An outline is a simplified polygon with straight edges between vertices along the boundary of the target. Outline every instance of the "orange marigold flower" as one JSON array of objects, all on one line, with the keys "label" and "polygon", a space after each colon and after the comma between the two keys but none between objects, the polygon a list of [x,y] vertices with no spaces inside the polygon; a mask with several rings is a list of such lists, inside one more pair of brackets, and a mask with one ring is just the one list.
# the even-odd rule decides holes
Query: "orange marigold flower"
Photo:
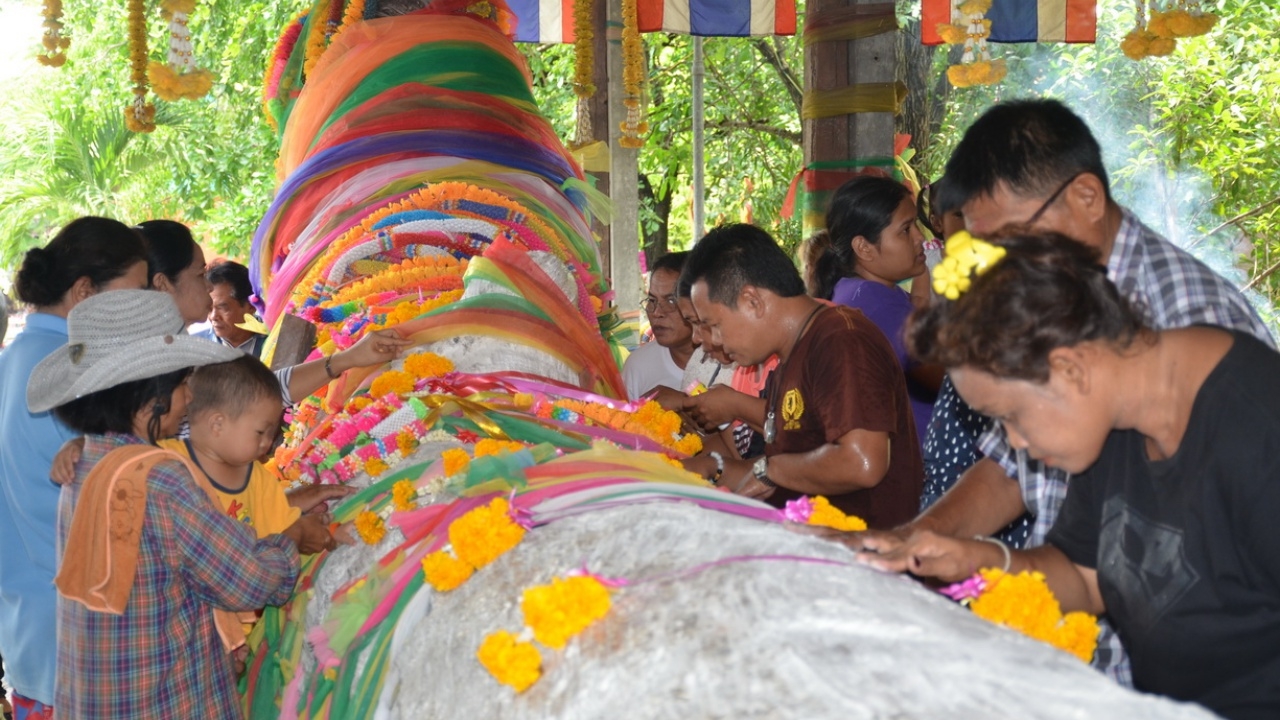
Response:
[{"label": "orange marigold flower", "polygon": [[397,511],[408,511],[416,508],[417,492],[416,488],[410,480],[405,479],[395,482],[392,489],[393,499],[393,505]]},{"label": "orange marigold flower", "polygon": [[541,658],[539,652],[531,643],[518,642],[513,634],[507,631],[497,631],[487,636],[478,650],[477,657],[480,662],[499,682],[511,686],[518,693],[522,692],[539,679],[541,672]]},{"label": "orange marigold flower", "polygon": [[478,458],[484,456],[496,455],[506,452],[517,452],[524,449],[525,446],[521,443],[513,441],[504,441],[491,438],[484,438],[477,442],[474,447],[474,457]]},{"label": "orange marigold flower", "polygon": [[864,520],[856,516],[847,515],[839,509],[831,505],[830,501],[824,496],[816,496],[810,499],[812,511],[806,524],[833,528],[845,531],[863,531],[867,529],[867,525]]},{"label": "orange marigold flower", "polygon": [[375,457],[370,459],[365,462],[363,467],[365,472],[373,478],[384,473],[389,469],[388,465],[383,459]]},{"label": "orange marigold flower", "polygon": [[363,511],[355,518],[355,527],[362,540],[369,545],[374,545],[378,543],[385,537],[386,529],[383,519],[374,512]]},{"label": "orange marigold flower", "polygon": [[425,379],[437,377],[447,374],[455,369],[454,363],[447,358],[433,353],[416,353],[407,357],[404,362],[404,370],[418,378]]},{"label": "orange marigold flower", "polygon": [[555,578],[550,584],[531,587],[524,591],[521,603],[526,625],[532,630],[537,640],[547,646],[557,649],[563,648],[568,640],[607,614],[611,604],[609,590],[595,578],[583,575],[566,578]]},{"label": "orange marigold flower", "polygon": [[442,452],[441,457],[444,464],[444,476],[452,476],[466,470],[469,464],[471,459],[465,450],[458,448],[450,448]]},{"label": "orange marigold flower", "polygon": [[478,569],[483,568],[518,544],[524,537],[525,529],[514,522],[510,516],[510,507],[506,499],[497,496],[487,505],[475,508],[457,519],[450,526],[448,531],[449,539],[458,558]]},{"label": "orange marigold flower", "polygon": [[395,393],[399,395],[405,395],[412,392],[415,388],[415,379],[406,372],[389,370],[384,372],[375,379],[370,387],[370,394],[375,397],[381,397],[389,393]]},{"label": "orange marigold flower", "polygon": [[473,574],[474,570],[469,564],[458,559],[448,552],[438,551],[426,555],[422,561],[425,579],[439,592],[448,592],[463,584]]}]

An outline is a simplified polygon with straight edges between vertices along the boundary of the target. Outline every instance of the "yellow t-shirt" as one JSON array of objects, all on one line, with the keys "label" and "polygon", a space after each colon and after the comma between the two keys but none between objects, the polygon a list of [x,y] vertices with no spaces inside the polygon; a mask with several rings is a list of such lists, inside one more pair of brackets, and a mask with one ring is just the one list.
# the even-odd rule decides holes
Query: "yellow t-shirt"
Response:
[{"label": "yellow t-shirt", "polygon": [[[241,491],[234,492],[226,491],[217,483],[209,479],[220,499],[222,508],[229,516],[254,528],[258,538],[282,532],[299,519],[302,513],[299,509],[290,505],[279,481],[270,474],[262,463],[254,462],[251,468],[249,480]],[[192,457],[184,440],[174,438],[159,441],[159,447]]]}]

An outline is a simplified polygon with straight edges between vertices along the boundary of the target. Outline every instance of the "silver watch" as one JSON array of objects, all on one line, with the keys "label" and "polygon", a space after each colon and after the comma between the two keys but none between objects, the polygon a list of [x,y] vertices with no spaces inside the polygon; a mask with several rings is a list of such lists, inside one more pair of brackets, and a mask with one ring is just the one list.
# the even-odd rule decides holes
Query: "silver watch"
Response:
[{"label": "silver watch", "polygon": [[768,487],[773,488],[778,486],[770,479],[767,473],[768,465],[768,456],[761,456],[752,464],[752,473],[758,481]]}]

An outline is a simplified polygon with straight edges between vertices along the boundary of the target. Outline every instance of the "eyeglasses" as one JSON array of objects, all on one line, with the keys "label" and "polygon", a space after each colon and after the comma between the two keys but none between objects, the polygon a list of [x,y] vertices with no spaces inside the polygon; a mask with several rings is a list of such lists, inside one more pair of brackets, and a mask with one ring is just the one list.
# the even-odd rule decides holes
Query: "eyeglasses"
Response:
[{"label": "eyeglasses", "polygon": [[653,296],[646,296],[642,301],[641,306],[647,314],[651,314],[660,309],[664,314],[678,310],[677,298],[672,294],[662,298],[657,298]]},{"label": "eyeglasses", "polygon": [[1042,217],[1053,204],[1077,178],[1081,176],[1085,172],[1078,172],[1069,178],[1052,193],[1032,216],[1023,224],[1028,227],[1033,225],[1042,218]]}]

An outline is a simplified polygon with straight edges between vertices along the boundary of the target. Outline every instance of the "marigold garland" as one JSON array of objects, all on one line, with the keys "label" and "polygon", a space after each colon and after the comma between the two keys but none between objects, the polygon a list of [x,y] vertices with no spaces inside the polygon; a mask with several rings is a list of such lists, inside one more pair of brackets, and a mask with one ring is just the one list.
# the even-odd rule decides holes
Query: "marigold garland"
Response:
[{"label": "marigold garland", "polygon": [[1041,573],[1025,571],[1012,575],[994,567],[981,570],[974,578],[944,589],[945,594],[957,599],[972,599],[968,606],[977,615],[989,621],[1021,632],[1033,638],[1050,644],[1075,656],[1084,662],[1089,662],[1095,653],[1099,627],[1095,616],[1082,612],[1062,613],[1060,606]]},{"label": "marigold garland", "polygon": [[789,521],[817,526],[822,526],[849,532],[857,532],[866,530],[868,526],[862,518],[846,514],[838,508],[834,507],[826,497],[821,495],[812,497],[803,496],[795,500],[787,501],[784,510],[784,516]]},{"label": "marigold garland", "polygon": [[61,67],[66,61],[65,51],[69,48],[70,38],[65,34],[62,20],[63,12],[61,0],[45,0],[42,8],[44,33],[41,42],[46,51],[36,56],[39,63],[51,67]]},{"label": "marigold garland", "polygon": [[393,504],[396,511],[402,512],[412,510],[416,508],[417,490],[411,481],[406,479],[398,481],[394,484],[392,489],[393,499]]},{"label": "marigold garland", "polygon": [[541,657],[538,651],[531,643],[518,641],[516,636],[506,631],[498,631],[486,636],[477,652],[478,660],[498,681],[510,686],[519,694],[538,680],[541,674]]},{"label": "marigold garland", "polygon": [[441,455],[443,466],[443,471],[445,476],[453,476],[465,470],[469,465],[471,458],[465,450],[458,448],[451,448],[443,451]]},{"label": "marigold garland", "polygon": [[148,133],[155,130],[155,108],[153,104],[146,102],[148,91],[147,66],[147,43],[145,21],[145,0],[128,0],[128,24],[131,77],[134,98],[132,103],[124,110],[126,126],[130,131]]},{"label": "marigold garland", "polygon": [[521,605],[526,624],[533,632],[536,639],[542,644],[555,649],[562,649],[570,639],[607,614],[611,604],[609,589],[595,578],[587,575],[581,575],[565,578],[555,578],[550,584],[531,587],[525,590],[522,596]]},{"label": "marigold garland", "polygon": [[512,519],[510,506],[505,498],[497,497],[487,505],[476,508],[451,523],[448,532],[450,543],[456,556],[476,569],[483,568],[518,544],[524,537],[526,530]]},{"label": "marigold garland", "polygon": [[693,432],[680,437],[682,421],[678,414],[664,409],[656,401],[649,401],[634,411],[609,407],[602,404],[566,399],[560,399],[550,403],[545,402],[534,406],[536,416],[569,422],[581,422],[585,419],[602,426],[647,437],[674,451],[688,455],[694,455],[702,449],[702,440]]},{"label": "marigold garland", "polygon": [[623,26],[622,37],[624,96],[623,103],[626,109],[626,118],[620,125],[622,133],[618,143],[624,148],[641,148],[645,144],[642,136],[648,132],[648,125],[643,120],[642,104],[643,98],[643,83],[645,75],[645,61],[643,41],[638,30],[638,19],[637,0],[622,0]]},{"label": "marigold garland", "polygon": [[437,592],[448,592],[460,586],[472,576],[475,570],[470,564],[457,558],[449,552],[439,551],[430,553],[423,558],[422,563],[425,579]]},{"label": "marigold garland", "polygon": [[415,388],[415,380],[413,376],[403,371],[388,370],[379,375],[372,383],[370,387],[370,393],[377,398],[393,392],[398,395],[406,395],[413,392]]},{"label": "marigold garland", "polygon": [[278,122],[270,104],[278,95],[280,81],[295,46],[302,33],[309,10],[303,10],[285,27],[264,70],[263,91],[262,99],[264,116],[273,131],[279,131]]},{"label": "marigold garland", "polygon": [[983,17],[991,6],[991,0],[966,0],[956,8],[964,19],[958,24],[941,24],[936,27],[940,37],[947,44],[963,44],[964,50],[960,63],[947,68],[947,78],[954,87],[960,88],[978,85],[993,85],[998,83],[1007,75],[1007,65],[1003,59],[992,60],[987,42],[991,29],[991,21]]},{"label": "marigold garland", "polygon": [[1132,60],[1140,60],[1149,57],[1169,56],[1176,49],[1177,39],[1193,37],[1206,34],[1216,25],[1218,18],[1216,14],[1202,10],[1199,0],[1178,0],[1177,5],[1161,12],[1152,1],[1148,16],[1148,0],[1137,0],[1135,4],[1135,26],[1126,36],[1121,44],[1122,52]]},{"label": "marigold garland", "polygon": [[447,358],[434,353],[415,353],[405,358],[404,365],[405,370],[417,378],[429,378],[438,377],[454,371],[455,367],[453,362]]},{"label": "marigold garland", "polygon": [[573,5],[575,62],[573,87],[577,100],[575,108],[576,119],[574,136],[570,144],[571,149],[582,148],[594,140],[588,101],[595,93],[597,89],[594,83],[594,43],[595,35],[593,25],[595,6],[594,0],[575,0]]},{"label": "marigold garland", "polygon": [[187,19],[195,7],[195,0],[163,0],[160,4],[163,16],[169,21],[170,40],[166,64],[152,61],[149,65],[149,77],[157,96],[165,100],[196,99],[208,94],[213,82],[213,73],[195,66]]}]

